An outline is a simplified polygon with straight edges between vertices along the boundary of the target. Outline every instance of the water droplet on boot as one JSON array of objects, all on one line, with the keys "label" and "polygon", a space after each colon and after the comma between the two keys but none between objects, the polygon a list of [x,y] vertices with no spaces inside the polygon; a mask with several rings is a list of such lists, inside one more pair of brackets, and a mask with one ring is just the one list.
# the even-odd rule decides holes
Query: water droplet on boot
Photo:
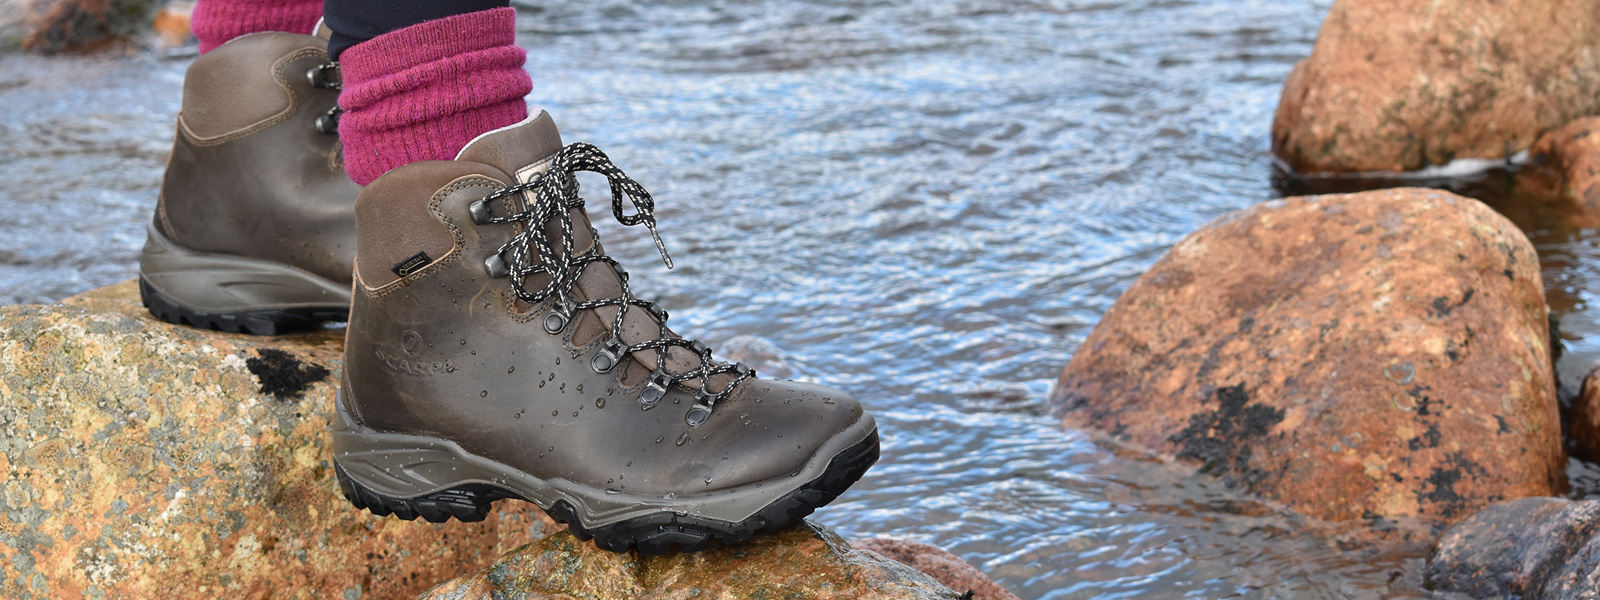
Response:
[{"label": "water droplet on boot", "polygon": [[671,492],[669,492],[663,497],[666,499],[675,499],[676,497],[675,493]]},{"label": "water droplet on boot", "polygon": [[468,342],[464,339],[460,340],[460,345],[461,345],[465,346],[467,343]]},{"label": "water droplet on boot", "polygon": [[596,409],[602,409],[605,407],[606,401],[604,398],[597,398],[595,402]]},{"label": "water droplet on boot", "polygon": [[546,382],[541,380],[538,385],[539,388],[543,388],[544,387]]},{"label": "water droplet on boot", "polygon": [[579,416],[579,412],[577,411],[573,411],[572,415],[573,417],[577,417]]},{"label": "water droplet on boot", "polygon": [[583,384],[579,383],[575,388],[578,393],[582,393],[583,391]]},{"label": "water droplet on boot", "polygon": [[664,437],[658,437],[655,442],[658,444],[663,442],[664,441]]},{"label": "water droplet on boot", "polygon": [[689,441],[689,434],[686,432],[679,436],[675,442],[676,446],[682,446]]},{"label": "water droplet on boot", "polygon": [[704,479],[705,484],[708,485],[712,483],[712,478],[708,477]]},{"label": "water droplet on boot", "polygon": [[606,494],[611,495],[619,494],[620,492],[617,490],[608,488],[605,491]]},{"label": "water droplet on boot", "polygon": [[509,375],[515,371],[515,366],[510,366],[507,371]]},{"label": "water droplet on boot", "polygon": [[480,392],[480,397],[485,398],[486,398],[488,394],[488,390],[484,390]]},{"label": "water droplet on boot", "polygon": [[559,365],[561,363],[561,359],[559,357],[555,359],[555,364]]},{"label": "water droplet on boot", "polygon": [[555,417],[559,415],[559,411],[552,411],[552,417]]},{"label": "water droplet on boot", "polygon": [[555,379],[555,374],[552,372],[547,380],[552,381]]}]

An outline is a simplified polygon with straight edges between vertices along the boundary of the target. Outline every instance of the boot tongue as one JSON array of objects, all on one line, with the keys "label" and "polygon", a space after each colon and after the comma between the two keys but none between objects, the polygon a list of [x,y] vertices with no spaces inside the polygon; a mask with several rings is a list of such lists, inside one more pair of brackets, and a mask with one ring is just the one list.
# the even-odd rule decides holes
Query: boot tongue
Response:
[{"label": "boot tongue", "polygon": [[516,124],[482,134],[472,140],[458,154],[455,160],[484,163],[521,178],[523,174],[519,172],[529,165],[555,154],[563,147],[559,132],[549,114],[539,109],[536,115]]}]

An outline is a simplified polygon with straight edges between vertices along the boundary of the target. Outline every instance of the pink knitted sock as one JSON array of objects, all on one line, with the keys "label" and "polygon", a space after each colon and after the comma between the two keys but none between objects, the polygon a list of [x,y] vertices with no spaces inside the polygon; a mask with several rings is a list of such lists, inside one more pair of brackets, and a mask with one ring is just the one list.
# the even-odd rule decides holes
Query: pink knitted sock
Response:
[{"label": "pink knitted sock", "polygon": [[530,76],[522,69],[527,53],[515,45],[514,8],[498,8],[430,21],[387,33],[348,48],[339,57],[342,85],[339,105],[345,110],[337,125],[345,154],[347,174],[363,186],[389,170],[418,160],[452,160],[462,147],[479,134],[519,122],[527,117],[526,95],[533,89]]},{"label": "pink knitted sock", "polygon": [[199,43],[200,53],[205,53],[239,36],[264,31],[278,31],[311,34],[323,11],[323,0],[199,0],[192,14],[192,30]]}]

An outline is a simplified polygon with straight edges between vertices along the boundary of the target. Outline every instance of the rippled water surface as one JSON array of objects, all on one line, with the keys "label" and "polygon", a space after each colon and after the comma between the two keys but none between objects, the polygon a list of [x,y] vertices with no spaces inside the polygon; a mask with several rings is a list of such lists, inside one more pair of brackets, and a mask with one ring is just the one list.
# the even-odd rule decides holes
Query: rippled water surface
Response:
[{"label": "rippled water surface", "polygon": [[[851,390],[877,415],[885,436],[884,458],[859,485],[817,517],[851,536],[885,535],[934,543],[964,556],[1025,599],[1232,597],[1356,598],[1419,595],[1421,557],[1344,552],[1298,523],[1187,469],[1095,443],[1086,433],[1060,430],[1043,408],[1053,378],[1117,295],[1167,248],[1212,217],[1275,197],[1267,139],[1281,82],[1295,61],[1307,54],[1329,2],[1265,0],[850,0],[523,3],[519,25],[536,85],[532,100],[555,115],[569,141],[593,141],[654,193],[677,271],[655,269],[649,239],[599,221],[609,249],[631,267],[636,290],[662,298],[684,330],[736,352],[769,374],[820,380]],[[43,302],[131,277],[169,145],[188,53],[137,52],[93,57],[0,56],[0,178],[0,303]],[[1561,373],[1568,387],[1600,353],[1588,304],[1600,257],[1594,233],[1527,223],[1546,258],[1548,284],[1569,342]],[[1600,481],[1596,471],[1575,463],[1573,472]]]}]

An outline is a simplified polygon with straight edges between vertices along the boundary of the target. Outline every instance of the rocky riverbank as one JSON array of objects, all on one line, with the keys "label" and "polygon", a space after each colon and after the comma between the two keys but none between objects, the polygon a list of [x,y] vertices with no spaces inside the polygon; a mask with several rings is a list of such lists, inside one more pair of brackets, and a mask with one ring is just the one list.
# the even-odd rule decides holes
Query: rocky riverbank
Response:
[{"label": "rocky riverbank", "polygon": [[[578,541],[528,503],[502,501],[486,522],[435,524],[378,517],[351,507],[337,492],[326,435],[342,352],[341,330],[268,338],[199,331],[154,321],[139,304],[132,281],[69,299],[62,304],[0,307],[0,472],[5,474],[0,532],[0,595],[9,598],[147,598],[198,595],[238,598],[409,598],[456,577],[453,582],[429,593],[433,598],[497,598],[512,591],[609,599],[652,597],[743,597],[782,590],[811,590],[815,598],[950,599],[959,595],[925,574],[870,551],[857,551],[815,523],[734,548],[693,555],[650,558],[606,553]],[[551,561],[578,568],[552,580]]]}]

